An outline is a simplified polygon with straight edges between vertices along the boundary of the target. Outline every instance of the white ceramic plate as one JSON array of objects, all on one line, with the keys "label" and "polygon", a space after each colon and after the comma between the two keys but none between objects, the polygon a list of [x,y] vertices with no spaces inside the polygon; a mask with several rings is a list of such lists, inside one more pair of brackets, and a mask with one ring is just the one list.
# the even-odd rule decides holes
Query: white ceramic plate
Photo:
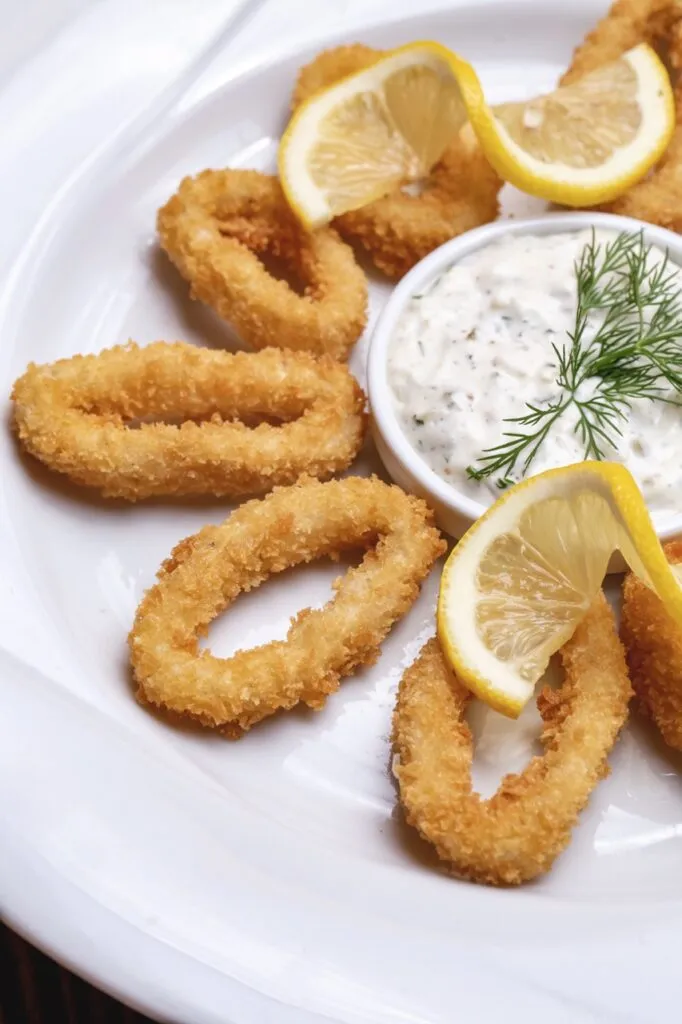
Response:
[{"label": "white ceramic plate", "polygon": [[[389,768],[389,724],[397,679],[432,630],[435,577],[405,620],[391,633],[378,664],[347,681],[321,714],[298,712],[267,721],[236,744],[202,730],[172,728],[134,704],[127,667],[126,635],[141,594],[175,541],[230,511],[220,502],[126,506],[89,499],[20,457],[5,429],[0,442],[0,610],[0,894],[11,923],[78,972],[157,1018],[187,1024],[432,1024],[510,1022],[659,1021],[678,1008],[682,990],[677,953],[681,921],[682,794],[674,760],[638,722],[629,727],[612,758],[612,774],[596,791],[569,848],[547,878],[517,891],[494,891],[452,881],[401,819]],[[6,292],[0,361],[3,395],[27,363],[98,350],[126,339],[181,338],[212,345],[232,344],[228,331],[204,308],[194,303],[154,245],[154,212],[185,173],[226,163],[270,169],[296,68],[310,56],[307,52],[272,63],[159,126],[141,149],[122,145],[76,192],[66,193],[28,246]],[[603,4],[472,3],[439,15],[426,15],[362,33],[366,42],[382,47],[431,36],[455,47],[478,66],[492,100],[549,88]],[[290,614],[327,598],[335,569],[322,565],[282,576],[239,601],[210,634],[217,654],[284,635]],[[530,713],[518,727],[479,711],[477,777],[484,791],[527,756],[537,724]],[[365,344],[360,343],[351,364],[360,377],[364,371]],[[519,212],[538,210],[531,201],[509,197]],[[372,288],[375,314],[385,296],[379,284]],[[357,471],[378,468],[369,451]]]}]

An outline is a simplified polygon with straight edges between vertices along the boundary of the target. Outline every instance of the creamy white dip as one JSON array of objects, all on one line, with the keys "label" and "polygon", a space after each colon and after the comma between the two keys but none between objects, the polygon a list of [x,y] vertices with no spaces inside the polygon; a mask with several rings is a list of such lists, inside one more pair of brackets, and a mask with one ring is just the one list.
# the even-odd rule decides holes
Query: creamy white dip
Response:
[{"label": "creamy white dip", "polygon": [[[593,233],[586,231],[539,236],[508,236],[463,258],[408,304],[399,322],[388,353],[388,378],[398,418],[410,443],[434,471],[458,490],[487,505],[499,495],[496,475],[478,482],[467,476],[467,467],[476,463],[484,450],[501,443],[504,430],[515,429],[502,421],[525,414],[528,402],[541,405],[561,395],[552,343],[562,348],[575,322],[577,289],[574,265]],[[682,409],[664,402],[636,398],[628,417],[619,424],[623,431],[616,448],[607,452],[609,458],[624,463],[636,478],[658,523],[682,506]],[[578,416],[571,407],[556,422],[529,469],[529,474],[583,460],[584,447],[574,430]],[[613,233],[597,232],[598,243],[613,240]],[[651,255],[660,260],[664,254],[658,249]],[[677,270],[682,290],[682,271]]]}]

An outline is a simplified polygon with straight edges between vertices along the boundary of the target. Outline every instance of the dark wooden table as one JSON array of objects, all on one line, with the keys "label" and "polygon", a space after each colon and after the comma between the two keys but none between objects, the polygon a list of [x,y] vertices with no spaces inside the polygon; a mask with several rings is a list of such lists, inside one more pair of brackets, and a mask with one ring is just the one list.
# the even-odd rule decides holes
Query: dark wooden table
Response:
[{"label": "dark wooden table", "polygon": [[151,1024],[150,1020],[134,1012],[79,979],[30,946],[0,923],[0,1024]]}]

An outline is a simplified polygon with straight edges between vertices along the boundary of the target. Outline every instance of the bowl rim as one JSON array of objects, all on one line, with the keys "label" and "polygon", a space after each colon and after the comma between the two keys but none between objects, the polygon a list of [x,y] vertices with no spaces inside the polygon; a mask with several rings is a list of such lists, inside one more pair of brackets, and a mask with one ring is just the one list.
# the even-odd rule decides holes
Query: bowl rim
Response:
[{"label": "bowl rim", "polygon": [[[412,447],[402,429],[395,411],[387,371],[388,350],[397,321],[412,297],[464,256],[507,235],[568,233],[592,227],[618,231],[643,232],[646,240],[667,250],[674,261],[682,266],[682,237],[667,229],[632,218],[601,212],[557,212],[549,211],[536,217],[498,220],[474,229],[448,241],[418,262],[397,284],[378,318],[371,335],[367,360],[367,383],[370,414],[374,427],[399,464],[417,483],[423,496],[473,522],[483,514],[489,506],[475,500],[441,478]],[[664,541],[682,533],[682,512],[667,519],[664,526],[655,528],[659,538]]]}]

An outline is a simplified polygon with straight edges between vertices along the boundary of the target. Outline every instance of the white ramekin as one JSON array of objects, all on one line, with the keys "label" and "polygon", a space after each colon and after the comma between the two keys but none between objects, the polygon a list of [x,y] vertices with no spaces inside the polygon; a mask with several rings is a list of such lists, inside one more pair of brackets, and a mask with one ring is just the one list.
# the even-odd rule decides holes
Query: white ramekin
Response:
[{"label": "white ramekin", "polygon": [[[485,510],[486,506],[463,494],[436,474],[409,443],[397,419],[387,377],[387,353],[397,322],[410,298],[421,291],[462,257],[506,235],[545,234],[571,232],[594,226],[607,230],[635,232],[643,230],[646,241],[668,250],[672,259],[682,265],[682,237],[667,230],[625,217],[593,212],[549,213],[539,218],[498,221],[466,233],[435,250],[416,265],[397,285],[378,320],[371,339],[368,358],[368,389],[373,437],[382,460],[392,478],[404,489],[424,497],[434,510],[441,529],[458,539]],[[681,515],[666,520],[657,530],[660,539],[666,541],[682,535],[682,498],[681,494]]]}]

